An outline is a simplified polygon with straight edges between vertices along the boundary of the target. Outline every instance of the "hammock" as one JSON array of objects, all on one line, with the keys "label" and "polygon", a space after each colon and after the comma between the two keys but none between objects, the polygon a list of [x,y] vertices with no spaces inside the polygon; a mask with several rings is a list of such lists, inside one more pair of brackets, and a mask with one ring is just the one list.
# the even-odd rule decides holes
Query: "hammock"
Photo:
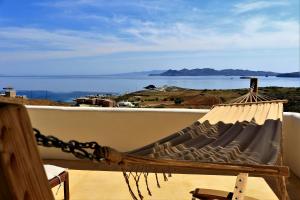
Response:
[{"label": "hammock", "polygon": [[[147,180],[148,173],[155,173],[158,187],[157,173],[164,173],[164,180],[168,180],[165,174],[175,173],[210,174],[229,174],[248,173],[265,177],[268,176],[274,176],[282,192],[281,199],[285,199],[286,195],[286,191],[284,177],[289,175],[288,168],[282,165],[282,117],[284,100],[274,100],[257,94],[257,87],[252,87],[249,93],[243,96],[229,104],[222,104],[214,106],[206,115],[191,125],[158,141],[132,151],[123,153],[108,147],[101,148],[101,152],[95,152],[104,156],[105,169],[116,170],[122,171],[133,199],[137,199],[129,184],[129,178],[133,176],[140,199],[144,199],[139,189],[139,183],[141,175],[144,175],[149,195],[151,195],[148,185]],[[30,126],[23,124],[30,123],[26,114],[23,114],[24,121],[19,123],[20,128],[13,131],[21,135],[20,130],[26,129],[27,134]],[[11,119],[2,123],[10,123],[15,118],[20,121],[20,114],[16,116],[12,115]],[[11,114],[7,114],[4,117],[9,119]],[[29,142],[26,140],[32,136],[25,138],[27,147]],[[84,144],[91,144],[95,148],[94,144],[88,143]],[[22,107],[17,110],[24,110]],[[7,113],[14,113],[10,111]]]},{"label": "hammock", "polygon": [[[189,126],[156,142],[126,153],[120,160],[128,165],[121,170],[126,171],[135,171],[161,173],[200,173],[215,174],[211,171],[234,172],[245,172],[260,175],[282,175],[287,174],[288,169],[282,166],[280,161],[281,157],[282,121],[283,105],[284,101],[276,100],[271,101],[264,101],[249,103],[236,103],[224,105],[217,105],[213,109],[200,119]],[[134,181],[142,174],[132,174]],[[124,174],[127,183],[128,175]],[[137,188],[141,200],[139,188]],[[165,174],[163,179],[167,180]],[[128,184],[129,190],[132,190]]]},{"label": "hammock", "polygon": [[[263,95],[258,95],[256,86],[252,87],[253,81],[251,80],[251,87],[249,93],[235,100],[228,104],[220,104],[215,106],[203,117],[189,126],[177,132],[148,145],[125,153],[120,153],[114,150],[110,149],[106,159],[113,163],[118,163],[123,173],[133,199],[137,199],[129,185],[129,178],[131,175],[136,183],[139,198],[143,198],[140,192],[138,184],[141,174],[136,172],[148,172],[163,173],[165,181],[167,179],[165,174],[176,173],[188,173],[225,174],[246,172],[254,175],[281,176],[288,176],[288,168],[283,166],[281,149],[282,141],[282,131],[283,103],[288,102],[285,100],[275,100]],[[149,191],[146,176],[145,180],[149,194],[152,195]],[[159,187],[157,176],[155,173],[158,187]]]},{"label": "hammock", "polygon": [[191,125],[178,132],[151,144],[129,152],[130,155],[143,156],[159,159],[183,160],[204,162],[242,164],[257,164],[272,165],[276,164],[277,159],[280,152],[281,130],[282,122],[282,114],[283,106],[281,101],[265,103],[264,102],[248,104],[233,104],[216,106],[208,113],[203,117]]}]

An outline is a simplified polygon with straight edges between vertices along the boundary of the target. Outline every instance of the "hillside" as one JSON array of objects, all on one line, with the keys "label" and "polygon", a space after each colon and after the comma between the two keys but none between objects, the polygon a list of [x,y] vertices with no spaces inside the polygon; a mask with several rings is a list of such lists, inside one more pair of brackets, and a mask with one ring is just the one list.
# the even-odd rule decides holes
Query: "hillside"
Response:
[{"label": "hillside", "polygon": [[278,75],[278,73],[267,71],[255,71],[247,70],[235,69],[231,69],[217,70],[209,68],[200,68],[202,69],[197,68],[195,69],[191,69],[173,70],[171,69],[166,71],[162,73],[156,74],[150,74],[150,76],[274,76]]},{"label": "hillside", "polygon": [[[248,89],[218,90],[208,90],[206,89],[202,90],[188,89],[176,87],[168,87],[163,89],[155,90],[144,90],[131,93],[121,96],[116,98],[117,101],[129,101],[134,103],[139,107],[164,108],[210,108],[215,104],[228,102],[245,94],[248,92]],[[300,112],[300,88],[267,87],[259,88],[259,93],[265,95],[269,96],[275,99],[287,99],[288,103],[284,105],[284,110],[294,112]]]},{"label": "hillside", "polygon": [[300,72],[294,72],[290,73],[286,73],[277,75],[277,77],[283,77],[296,78],[300,77]]},{"label": "hillside", "polygon": [[69,103],[60,102],[54,101],[43,99],[28,99],[16,98],[4,97],[0,96],[0,101],[7,102],[15,103],[19,103],[25,105],[38,105],[55,106],[71,106],[71,104]]}]

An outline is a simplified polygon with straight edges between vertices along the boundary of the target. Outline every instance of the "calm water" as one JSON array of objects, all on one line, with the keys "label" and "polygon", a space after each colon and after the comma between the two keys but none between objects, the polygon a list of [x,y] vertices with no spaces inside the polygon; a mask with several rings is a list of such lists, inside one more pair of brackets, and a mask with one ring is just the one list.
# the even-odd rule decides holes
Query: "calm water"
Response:
[{"label": "calm water", "polygon": [[[140,90],[144,87],[150,84],[154,84],[156,86],[162,86],[166,85],[197,89],[224,89],[249,88],[249,79],[240,79],[239,77],[221,76],[174,77],[150,76],[55,76],[57,77],[49,76],[44,76],[42,77],[0,77],[0,87],[13,86],[17,91],[21,92],[29,97],[36,98],[34,95],[38,94],[40,98],[47,98],[55,100],[68,101],[73,97],[79,96],[83,94],[96,93],[115,93],[120,94]],[[262,87],[269,86],[292,87],[300,87],[300,78],[263,77],[259,77],[259,86]],[[73,92],[75,91],[84,91],[83,93]]]}]

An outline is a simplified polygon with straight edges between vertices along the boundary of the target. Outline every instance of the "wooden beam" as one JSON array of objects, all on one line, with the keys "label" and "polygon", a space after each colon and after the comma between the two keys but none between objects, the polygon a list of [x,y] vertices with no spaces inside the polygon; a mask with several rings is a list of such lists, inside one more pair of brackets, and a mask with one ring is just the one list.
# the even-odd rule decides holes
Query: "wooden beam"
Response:
[{"label": "wooden beam", "polygon": [[87,160],[44,160],[45,163],[50,164],[58,165],[69,168],[85,170],[93,170],[116,171],[131,171],[155,173],[163,173],[186,174],[199,174],[232,175],[236,175],[240,173],[249,173],[254,176],[261,176],[265,175],[270,176],[289,176],[289,168],[285,166],[260,165],[240,164],[218,163],[207,163],[192,161],[169,160],[163,159],[157,159],[146,157],[136,156],[115,152],[112,154],[120,154],[117,156],[113,156],[115,160],[111,159],[109,155],[107,160],[100,163],[95,162],[91,162]]},{"label": "wooden beam", "polygon": [[258,79],[256,78],[251,78],[250,81],[250,87],[255,94],[259,93],[258,92]]},{"label": "wooden beam", "polygon": [[235,200],[244,200],[245,196],[246,189],[248,177],[248,173],[240,173],[237,177],[232,199]]},{"label": "wooden beam", "polygon": [[28,114],[24,106],[16,104],[6,103],[0,102],[0,199],[12,199],[19,200],[40,199],[55,200],[49,186],[48,182],[38,151]]},{"label": "wooden beam", "polygon": [[281,176],[289,176],[289,168],[285,166],[256,165],[244,164],[215,163],[207,163],[192,161],[168,160],[158,159],[128,155],[125,155],[121,161],[121,165],[124,169],[128,166],[135,167],[137,171],[145,171],[146,168],[148,171],[159,172],[182,173],[189,173],[193,172],[194,173],[198,171],[204,170],[211,171],[234,172],[237,174],[240,173],[250,173],[254,175],[258,175]]},{"label": "wooden beam", "polygon": [[[139,164],[135,166],[131,165],[123,166],[125,165],[119,166],[121,165],[111,163],[110,165],[104,163],[92,162],[88,160],[75,160],[53,159],[43,159],[44,163],[47,164],[57,165],[66,168],[78,170],[82,170],[105,171],[120,171],[124,170],[129,171],[143,171],[143,166],[145,169],[145,164],[143,165]],[[187,169],[183,170],[179,168],[173,168],[169,166],[169,167],[146,168],[149,173],[154,172],[166,172],[166,169],[168,169],[168,173],[170,171],[175,174],[196,174],[217,175],[224,175],[235,176],[240,172],[227,170],[199,169],[190,169],[192,170]],[[251,176],[256,177],[261,177],[264,175],[260,174],[251,174]],[[270,177],[276,177],[276,175],[272,176]]]}]

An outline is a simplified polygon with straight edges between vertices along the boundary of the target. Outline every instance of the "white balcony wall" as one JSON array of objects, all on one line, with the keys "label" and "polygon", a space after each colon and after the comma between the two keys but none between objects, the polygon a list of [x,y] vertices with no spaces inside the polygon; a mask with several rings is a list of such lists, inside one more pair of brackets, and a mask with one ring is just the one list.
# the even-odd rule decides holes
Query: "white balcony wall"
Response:
[{"label": "white balcony wall", "polygon": [[[115,108],[89,108],[67,107],[33,106],[27,106],[28,111],[32,122],[33,127],[37,128],[45,134],[52,135],[64,140],[69,140],[74,139],[82,142],[95,141],[102,145],[110,146],[121,151],[128,151],[148,144],[177,131],[189,125],[204,115],[209,110],[197,109],[171,109]],[[284,139],[284,156],[286,159],[286,163],[295,174],[300,177],[300,113],[284,113],[283,129]],[[73,156],[64,153],[59,150],[40,147],[41,155],[43,159],[74,159]]]}]

